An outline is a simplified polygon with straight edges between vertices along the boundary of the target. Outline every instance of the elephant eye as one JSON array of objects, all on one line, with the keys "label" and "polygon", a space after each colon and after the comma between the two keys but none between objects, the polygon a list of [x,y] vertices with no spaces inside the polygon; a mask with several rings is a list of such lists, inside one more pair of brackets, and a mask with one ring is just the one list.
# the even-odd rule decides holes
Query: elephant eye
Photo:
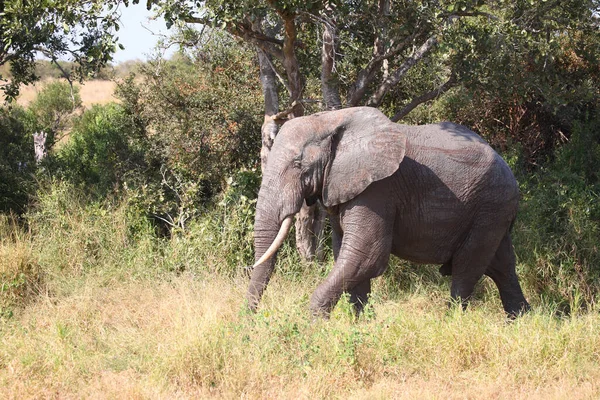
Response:
[{"label": "elephant eye", "polygon": [[301,168],[301,162],[300,158],[297,158],[293,160],[293,167],[296,168]]}]

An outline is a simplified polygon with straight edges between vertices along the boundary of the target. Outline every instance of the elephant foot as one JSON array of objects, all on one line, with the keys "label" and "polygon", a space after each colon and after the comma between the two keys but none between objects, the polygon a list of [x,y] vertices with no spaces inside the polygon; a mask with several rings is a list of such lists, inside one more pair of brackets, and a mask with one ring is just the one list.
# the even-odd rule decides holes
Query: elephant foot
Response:
[{"label": "elephant foot", "polygon": [[513,320],[527,313],[531,310],[531,306],[529,304],[526,300],[521,300],[517,305],[510,307],[505,307],[505,312],[506,312],[509,319]]},{"label": "elephant foot", "polygon": [[312,297],[310,303],[310,309],[312,314],[314,318],[328,320],[332,311],[335,306],[341,295],[331,296],[326,298],[319,296],[317,292],[315,292]]}]

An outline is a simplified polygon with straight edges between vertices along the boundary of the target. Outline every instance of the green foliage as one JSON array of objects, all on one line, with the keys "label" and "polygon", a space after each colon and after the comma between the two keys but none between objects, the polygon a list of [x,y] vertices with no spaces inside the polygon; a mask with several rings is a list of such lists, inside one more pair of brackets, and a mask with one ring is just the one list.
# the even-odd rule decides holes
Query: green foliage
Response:
[{"label": "green foliage", "polygon": [[600,167],[600,121],[596,120],[591,122],[577,125],[570,141],[559,150],[554,161],[531,177],[522,185],[523,197],[522,208],[515,231],[515,243],[522,268],[522,275],[530,288],[538,294],[558,303],[568,304],[579,298],[587,304],[595,304],[600,293],[600,253],[599,249],[600,237],[600,180],[598,174]]},{"label": "green foliage", "polygon": [[143,186],[129,186],[132,195],[158,221],[170,228],[185,230],[187,223],[201,211],[204,205],[220,193],[228,176],[232,176],[241,168],[257,168],[260,147],[261,95],[251,51],[231,45],[231,38],[215,33],[210,40],[202,42],[192,52],[174,57],[169,61],[158,59],[139,67],[139,74],[143,79],[143,85],[134,74],[120,84],[117,93],[122,101],[124,111],[133,125],[136,140],[144,144],[144,155],[148,168],[144,173],[148,177]]},{"label": "green foliage", "polygon": [[128,112],[137,118],[156,134],[148,137],[152,154],[169,170],[181,176],[186,180],[192,179],[202,183],[207,198],[219,191],[226,176],[242,166],[251,167],[257,163],[260,145],[261,103],[261,92],[251,52],[232,45],[232,39],[215,34],[213,39],[199,47],[191,57],[183,56],[170,61],[156,60],[141,68],[140,74],[145,82],[143,86],[130,78],[118,91]]},{"label": "green foliage", "polygon": [[242,268],[253,264],[254,259],[253,240],[253,232],[254,218],[260,180],[258,173],[254,170],[242,169],[227,179],[227,187],[220,197],[220,201],[202,216],[191,229],[190,233],[201,248],[209,251],[206,258],[211,259],[218,257],[222,260],[219,271],[226,274],[234,275],[240,272]]},{"label": "green foliage", "polygon": [[12,212],[23,213],[27,204],[29,196],[35,186],[35,182],[32,175],[36,168],[32,133],[35,125],[34,117],[27,111],[19,107],[0,108],[0,213]]},{"label": "green foliage", "polygon": [[[35,204],[25,217],[32,237],[31,247],[38,264],[53,282],[49,282],[58,290],[61,281],[66,278],[86,274],[92,274],[108,281],[126,276],[151,275],[160,270],[161,265],[151,256],[157,245],[153,230],[141,209],[126,199],[120,202],[114,202],[109,199],[97,200],[86,190],[78,188],[67,182],[54,180],[45,184],[38,192]],[[68,286],[59,290],[69,290]]]},{"label": "green foliage", "polygon": [[78,86],[70,86],[67,82],[59,81],[53,81],[44,85],[36,97],[31,103],[28,108],[36,118],[39,128],[49,135],[46,141],[47,149],[51,149],[57,136],[63,135],[69,127],[72,115],[82,104]]},{"label": "green foliage", "polygon": [[75,184],[82,185],[90,192],[99,197],[103,197],[121,189],[128,179],[137,180],[144,166],[144,159],[142,151],[137,142],[133,140],[135,129],[123,107],[117,104],[110,104],[103,106],[95,105],[76,120],[72,129],[69,142],[58,152],[56,166],[62,175]]},{"label": "green foliage", "polygon": [[462,19],[446,32],[440,51],[449,58],[461,86],[441,100],[441,116],[474,128],[484,136],[496,147],[505,151],[513,144],[520,143],[528,167],[543,162],[571,133],[575,122],[596,114],[600,104],[598,88],[600,84],[600,43],[597,21],[592,15],[593,10],[598,10],[598,5],[588,1],[573,0],[566,2],[506,2],[491,8],[496,18],[483,15],[477,18]]},{"label": "green foliage", "polygon": [[[334,71],[328,83],[338,88],[347,105],[369,104],[379,107],[390,116],[404,110],[405,106],[429,101],[455,85],[457,91],[447,99],[444,112],[436,113],[422,109],[406,119],[411,122],[428,122],[440,118],[451,119],[477,129],[497,147],[505,151],[510,144],[521,143],[527,164],[534,164],[551,154],[564,137],[569,137],[573,122],[597,111],[600,101],[598,90],[600,83],[600,39],[597,17],[600,7],[596,0],[488,2],[468,0],[392,2],[372,1],[329,2],[265,1],[247,0],[233,3],[216,0],[206,2],[155,0],[159,12],[171,24],[181,20],[197,22],[223,30],[261,48],[272,57],[272,66],[283,80],[297,73],[302,77],[301,96],[316,99],[320,104],[308,103],[304,112],[309,113],[322,106],[322,34],[325,25],[333,27],[336,35]],[[294,79],[278,87],[281,104],[288,102]],[[282,38],[294,39],[299,45],[285,51]],[[294,30],[285,29],[286,24],[294,22]],[[422,47],[434,38],[435,45]]]}]

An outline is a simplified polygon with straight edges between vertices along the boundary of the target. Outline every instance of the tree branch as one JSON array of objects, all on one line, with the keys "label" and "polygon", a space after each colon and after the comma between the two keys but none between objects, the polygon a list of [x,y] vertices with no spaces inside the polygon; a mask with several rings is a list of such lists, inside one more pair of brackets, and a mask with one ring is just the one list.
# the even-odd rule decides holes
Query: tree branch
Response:
[{"label": "tree branch", "polygon": [[300,103],[297,103],[301,96],[303,87],[299,69],[299,65],[295,50],[295,43],[297,35],[297,31],[294,14],[290,14],[278,13],[284,22],[285,35],[283,49],[283,63],[287,76],[290,89],[290,99],[292,103],[293,112],[293,116],[300,116],[304,113]]},{"label": "tree branch", "polygon": [[458,17],[475,17],[480,16],[497,21],[500,19],[498,17],[490,13],[478,11],[456,11],[458,12],[454,12],[446,14],[440,14],[440,18],[441,17],[445,19],[450,19]]},{"label": "tree branch", "polygon": [[[338,41],[337,32],[337,28],[332,17],[327,16],[323,18],[319,18],[323,26],[321,64],[321,87],[326,110],[331,110],[340,109],[342,106],[337,77],[335,73],[335,67],[336,45]],[[331,13],[331,9],[328,5],[325,11]]]},{"label": "tree branch", "polygon": [[49,51],[48,49],[40,47],[35,47],[35,50],[40,52],[51,59],[51,62],[60,70],[62,75],[68,83],[70,87],[70,93],[71,101],[73,105],[73,109],[75,109],[76,105],[75,97],[74,92],[74,84],[71,78],[71,74],[65,71],[65,70],[60,64],[57,59],[55,54]]},{"label": "tree branch", "polygon": [[348,101],[348,105],[353,106],[358,105],[366,92],[369,85],[373,80],[377,71],[381,66],[383,62],[395,56],[405,49],[419,34],[415,32],[385,52],[378,52],[377,49],[379,45],[377,42],[382,43],[382,39],[376,39],[374,54],[374,57],[369,62],[366,67],[359,72],[356,81],[349,92]]},{"label": "tree branch", "polygon": [[[284,86],[289,93],[291,90],[288,84],[285,80],[279,73],[273,64],[271,60],[267,57],[265,61],[269,66],[283,87]],[[261,52],[266,56],[268,55],[262,48],[258,48],[258,51]]]},{"label": "tree branch", "polygon": [[438,42],[437,37],[433,36],[423,43],[420,48],[415,51],[413,55],[403,62],[397,70],[382,83],[374,94],[372,95],[367,104],[370,106],[378,107],[381,103],[383,98],[391,88],[397,84],[405,74],[435,46]]},{"label": "tree branch", "polygon": [[413,100],[396,113],[392,118],[390,118],[393,122],[397,122],[409,113],[420,104],[430,101],[434,99],[443,93],[447,92],[451,88],[456,85],[457,82],[454,74],[452,74],[448,80],[443,84],[437,88],[420,96],[413,98]]},{"label": "tree branch", "polygon": [[[254,31],[251,26],[249,26],[243,23],[238,22],[232,25],[228,24],[225,28],[230,34],[241,38],[245,41],[251,43],[260,48],[267,53],[280,60],[283,61],[284,57],[282,48],[284,41],[266,35],[260,32]],[[183,19],[185,23],[190,23],[208,25],[212,25],[212,21],[203,18],[188,16]]]},{"label": "tree branch", "polygon": [[[359,104],[363,98],[369,86],[375,77],[378,70],[384,67],[384,79],[388,79],[387,68],[387,61],[404,51],[417,38],[423,34],[422,30],[418,28],[411,34],[386,50],[384,44],[386,41],[387,31],[381,19],[378,25],[373,50],[373,57],[363,69],[358,73],[356,81],[351,87],[348,94],[348,106],[355,106]],[[391,7],[389,0],[379,0],[379,15],[388,15]]]}]

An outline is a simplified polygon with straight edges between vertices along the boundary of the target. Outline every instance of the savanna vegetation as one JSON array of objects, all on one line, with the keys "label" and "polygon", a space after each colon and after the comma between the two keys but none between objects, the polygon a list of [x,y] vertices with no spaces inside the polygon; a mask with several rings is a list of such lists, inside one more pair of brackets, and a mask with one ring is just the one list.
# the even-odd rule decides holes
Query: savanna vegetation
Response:
[{"label": "savanna vegetation", "polygon": [[[175,29],[170,41],[183,45],[172,59],[157,58],[104,76],[116,79],[115,101],[87,107],[74,80],[101,71],[118,42],[111,13],[94,22],[100,2],[39,1],[37,13],[49,12],[48,24],[35,25],[39,16],[17,2],[2,2],[0,63],[7,97],[15,96],[19,85],[43,76],[56,78],[40,84],[39,94],[24,106],[7,102],[0,110],[0,398],[540,398],[596,398],[600,396],[600,89],[600,42],[597,1],[298,2],[294,1],[188,2],[148,1]],[[347,300],[339,303],[329,321],[313,320],[308,311],[309,295],[333,264],[325,230],[325,261],[307,261],[298,254],[293,238],[281,249],[276,273],[256,314],[249,313],[244,302],[248,266],[253,260],[253,218],[265,147],[269,148],[274,120],[353,104],[371,104],[407,124],[452,120],[474,128],[504,156],[520,182],[522,200],[513,235],[521,283],[534,310],[512,322],[505,318],[495,286],[488,278],[481,281],[467,311],[449,303],[449,280],[438,273],[438,266],[418,266],[393,258],[385,275],[375,281],[372,298],[365,313],[356,319]],[[73,51],[72,30],[95,28],[94,35],[84,36],[71,63],[59,64],[58,55]],[[46,132],[46,158],[35,161],[33,133]],[[50,61],[36,63],[29,55],[42,44]],[[70,70],[69,81],[55,80]],[[89,17],[76,27],[82,11]],[[37,25],[36,35],[23,34]],[[136,5],[114,1],[108,5]]]}]

